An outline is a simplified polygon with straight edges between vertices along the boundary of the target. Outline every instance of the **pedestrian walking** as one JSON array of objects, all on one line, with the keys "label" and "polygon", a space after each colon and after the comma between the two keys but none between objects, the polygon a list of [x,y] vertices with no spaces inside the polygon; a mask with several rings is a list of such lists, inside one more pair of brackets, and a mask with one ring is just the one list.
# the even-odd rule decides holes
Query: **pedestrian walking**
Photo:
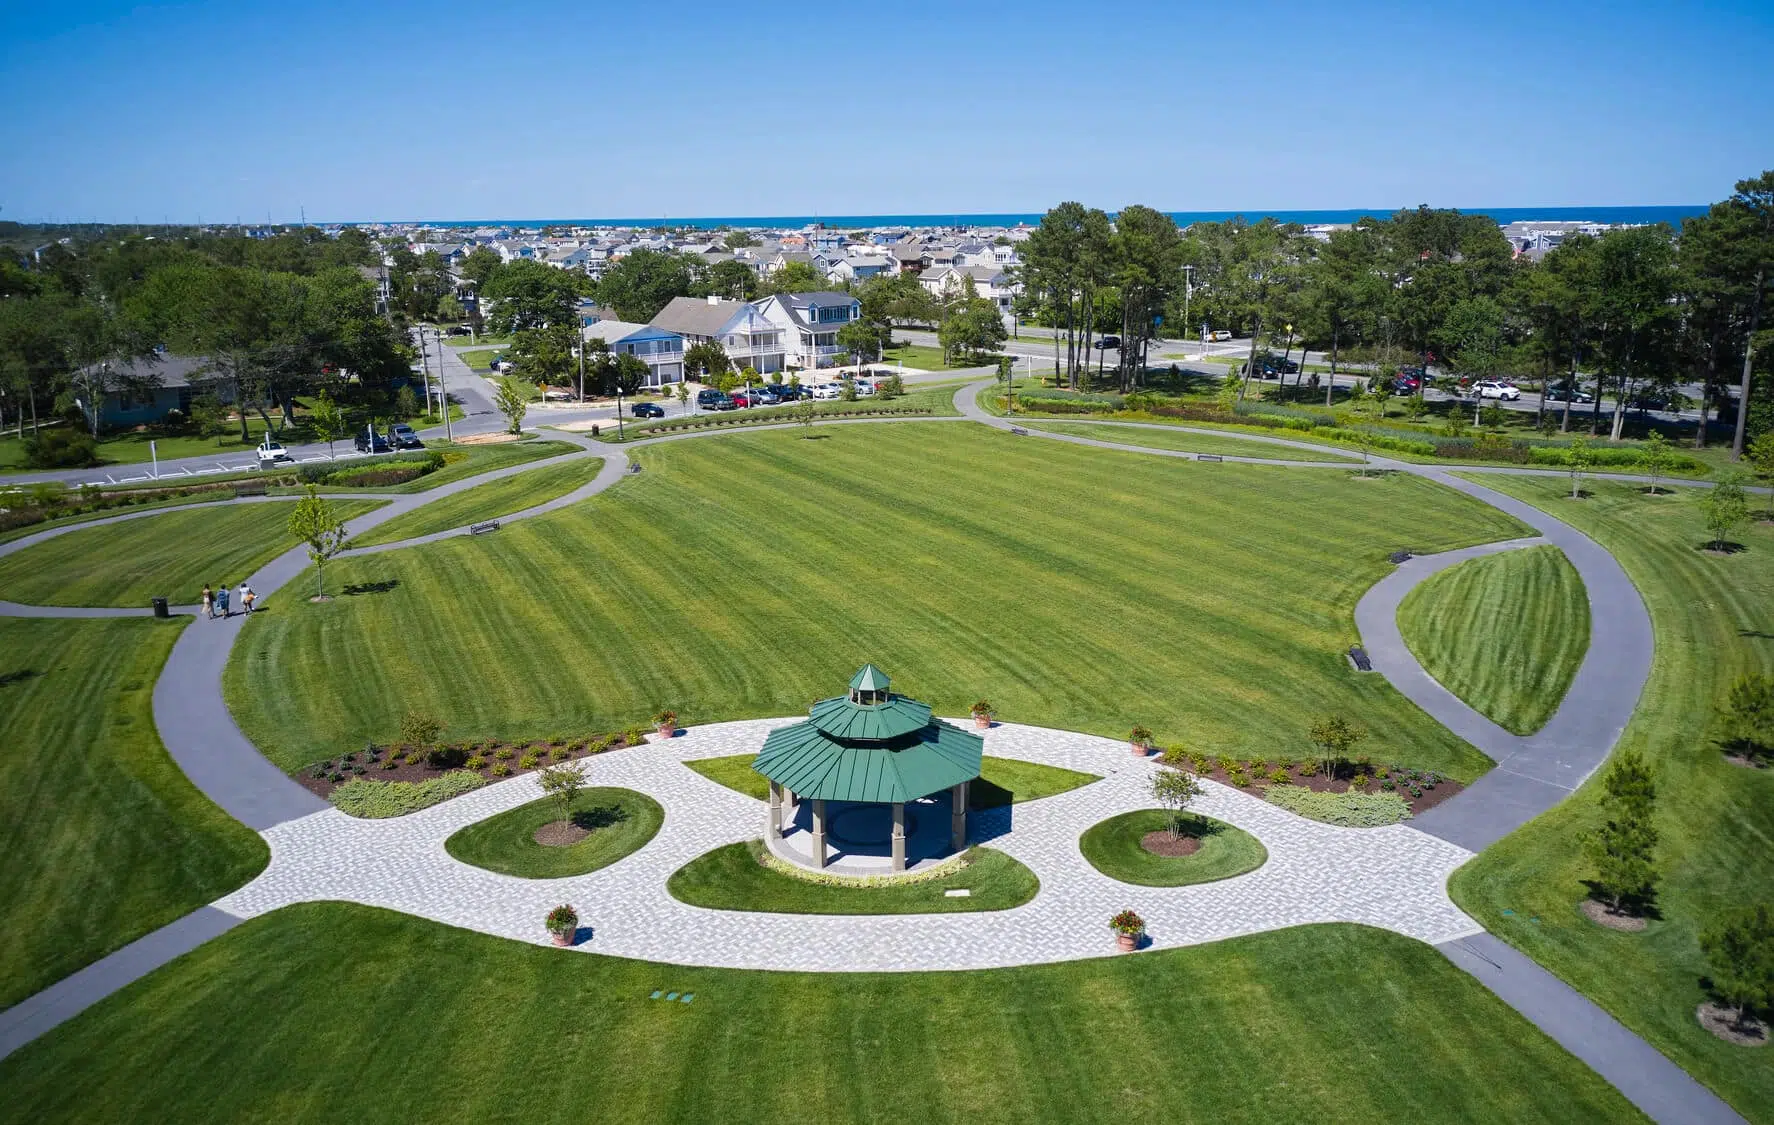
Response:
[{"label": "pedestrian walking", "polygon": [[249,614],[253,612],[256,593],[243,579],[239,587],[239,596],[245,613]]},{"label": "pedestrian walking", "polygon": [[203,612],[210,619],[214,619],[215,615],[214,596],[212,589],[209,584],[205,583],[202,589],[201,602]]},{"label": "pedestrian walking", "polygon": [[216,605],[224,619],[230,617],[229,598],[229,585],[224,581],[217,590],[215,597]]}]

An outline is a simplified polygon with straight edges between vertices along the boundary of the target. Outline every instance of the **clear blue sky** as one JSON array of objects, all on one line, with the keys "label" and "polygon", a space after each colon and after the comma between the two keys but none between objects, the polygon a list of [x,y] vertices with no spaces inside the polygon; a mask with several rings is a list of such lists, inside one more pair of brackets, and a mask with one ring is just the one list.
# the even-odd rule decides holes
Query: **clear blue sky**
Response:
[{"label": "clear blue sky", "polygon": [[1168,210],[1703,203],[1729,194],[1733,182],[1774,163],[1774,3],[1490,3],[1457,15],[1441,4],[1171,3],[867,3],[325,3],[141,5],[68,0],[0,9],[0,219],[188,220],[349,219],[1039,211],[1066,197],[1109,208],[1136,201]]}]

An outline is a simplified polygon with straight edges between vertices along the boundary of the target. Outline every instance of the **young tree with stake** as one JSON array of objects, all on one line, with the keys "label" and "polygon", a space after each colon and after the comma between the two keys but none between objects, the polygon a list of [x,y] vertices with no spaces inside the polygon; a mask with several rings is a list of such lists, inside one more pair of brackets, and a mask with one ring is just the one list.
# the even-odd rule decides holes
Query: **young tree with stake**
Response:
[{"label": "young tree with stake", "polygon": [[1700,503],[1707,529],[1712,536],[1710,544],[1714,551],[1726,550],[1727,537],[1748,518],[1748,504],[1741,473],[1731,473],[1721,479],[1701,497]]},{"label": "young tree with stake", "polygon": [[1168,829],[1172,840],[1181,836],[1187,806],[1202,793],[1202,788],[1194,775],[1179,769],[1161,768],[1151,777],[1150,786],[1153,797],[1169,814]]},{"label": "young tree with stake", "polygon": [[507,420],[508,432],[514,434],[521,434],[523,420],[528,408],[528,395],[524,386],[511,376],[506,376],[501,379],[495,397],[495,405]]},{"label": "young tree with stake", "polygon": [[571,817],[573,803],[581,790],[585,788],[586,779],[582,762],[570,761],[551,766],[539,771],[536,776],[542,791],[556,802],[560,810],[562,821]]}]

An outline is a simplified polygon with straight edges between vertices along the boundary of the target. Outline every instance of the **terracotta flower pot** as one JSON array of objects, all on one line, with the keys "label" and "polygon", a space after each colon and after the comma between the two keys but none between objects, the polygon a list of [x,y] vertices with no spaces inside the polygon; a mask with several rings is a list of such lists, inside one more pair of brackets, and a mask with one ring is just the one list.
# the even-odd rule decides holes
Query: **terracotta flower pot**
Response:
[{"label": "terracotta flower pot", "polygon": [[976,728],[984,730],[991,728],[992,720],[991,715],[976,714],[973,716]]},{"label": "terracotta flower pot", "polygon": [[571,946],[575,934],[571,932],[567,933],[551,933],[554,945],[562,947],[566,947]]},{"label": "terracotta flower pot", "polygon": [[663,738],[671,738],[675,736],[675,724],[660,724],[658,728],[658,734]]},{"label": "terracotta flower pot", "polygon": [[1131,952],[1136,950],[1139,942],[1140,935],[1122,933],[1117,935],[1117,942],[1119,947],[1122,951]]},{"label": "terracotta flower pot", "polygon": [[1148,756],[1149,748],[1147,745],[1139,743],[1129,743],[1132,756],[1143,758]]}]

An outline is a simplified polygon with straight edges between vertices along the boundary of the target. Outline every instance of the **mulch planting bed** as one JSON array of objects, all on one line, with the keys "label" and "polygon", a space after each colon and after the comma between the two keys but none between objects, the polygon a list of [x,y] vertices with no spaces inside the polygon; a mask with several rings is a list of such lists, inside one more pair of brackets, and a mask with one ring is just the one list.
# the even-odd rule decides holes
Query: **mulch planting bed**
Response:
[{"label": "mulch planting bed", "polygon": [[569,820],[561,820],[548,823],[537,829],[533,835],[534,842],[547,847],[561,847],[570,846],[579,842],[591,835],[593,830],[582,827]]},{"label": "mulch planting bed", "polygon": [[1769,1039],[1767,1025],[1753,1018],[1741,1027],[1736,1020],[1736,1012],[1708,1000],[1696,1008],[1696,1016],[1700,1025],[1719,1038],[1740,1046],[1758,1047],[1767,1045]]},{"label": "mulch planting bed", "polygon": [[[1295,768],[1287,770],[1287,780],[1280,783],[1296,786],[1318,792],[1347,792],[1358,769],[1369,770],[1366,792],[1386,792],[1383,781],[1390,779],[1395,787],[1391,790],[1407,802],[1412,816],[1416,816],[1463,791],[1463,784],[1431,771],[1415,771],[1400,767],[1375,766],[1361,767],[1349,765],[1333,777],[1320,773],[1304,776]],[[1260,797],[1268,786],[1277,783],[1268,777],[1268,771],[1276,768],[1276,763],[1270,763],[1260,779],[1253,770],[1246,769],[1248,781],[1244,786],[1235,785],[1228,770],[1211,761],[1197,775]],[[1380,778],[1377,772],[1383,768],[1388,778]]]},{"label": "mulch planting bed", "polygon": [[1585,899],[1580,908],[1584,915],[1596,924],[1619,932],[1632,933],[1642,932],[1647,927],[1647,920],[1643,917],[1622,913],[1616,913],[1605,904],[1592,899]]},{"label": "mulch planting bed", "polygon": [[[494,782],[563,762],[645,743],[645,732],[633,731],[582,739],[541,740],[524,742],[487,741],[460,743],[438,743],[436,749],[461,750],[463,760],[479,755],[486,761],[483,767],[470,770]],[[357,778],[384,781],[420,782],[469,767],[462,765],[433,766],[426,764],[426,749],[408,744],[373,746],[305,767],[294,775],[303,787],[325,799],[340,785]],[[536,765],[525,767],[521,763],[532,753],[537,759]],[[508,758],[499,758],[500,751],[510,751]]]},{"label": "mulch planting bed", "polygon": [[1141,846],[1143,850],[1156,855],[1173,858],[1191,855],[1200,850],[1201,842],[1198,838],[1185,835],[1174,837],[1167,831],[1162,829],[1147,833],[1141,839]]}]

